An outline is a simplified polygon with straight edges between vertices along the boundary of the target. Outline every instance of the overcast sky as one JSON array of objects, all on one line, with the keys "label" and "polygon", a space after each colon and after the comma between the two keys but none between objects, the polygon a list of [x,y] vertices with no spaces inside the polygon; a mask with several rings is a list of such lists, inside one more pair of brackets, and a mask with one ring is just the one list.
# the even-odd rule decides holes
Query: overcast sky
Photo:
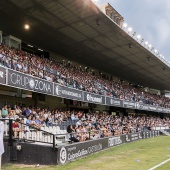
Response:
[{"label": "overcast sky", "polygon": [[155,48],[153,49],[157,49],[160,54],[164,55],[166,60],[170,62],[170,0],[98,0],[97,5],[108,2],[109,3],[124,17],[124,21],[128,24],[128,26],[132,27],[133,29],[136,33],[141,35],[144,40],[144,41],[148,41]]}]

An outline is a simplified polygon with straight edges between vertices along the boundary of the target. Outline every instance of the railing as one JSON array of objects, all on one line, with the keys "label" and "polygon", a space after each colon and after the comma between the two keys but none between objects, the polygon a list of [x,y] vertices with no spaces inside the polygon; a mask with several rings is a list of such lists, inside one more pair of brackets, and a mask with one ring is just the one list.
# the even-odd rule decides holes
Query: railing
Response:
[{"label": "railing", "polygon": [[[96,133],[97,133],[98,137],[96,138],[98,139],[105,136],[104,134],[105,130],[94,130],[83,132],[84,131],[68,133],[67,132],[66,130],[61,130],[59,126],[52,126],[46,127],[48,126],[43,126],[40,128],[35,128],[34,126],[30,126],[26,124],[19,122],[20,131],[18,133],[16,138],[15,139],[20,141],[27,142],[27,141],[32,142],[36,142],[50,144],[55,148],[56,145],[69,142],[70,143],[72,143],[72,137],[76,137],[76,139],[79,134],[80,136],[79,141],[81,141],[81,134],[83,137],[83,135],[87,136],[83,139],[88,140],[93,140],[94,138],[93,134]],[[16,120],[10,119],[0,119],[0,120],[4,122],[4,137],[8,138],[9,145],[12,146],[12,144],[14,137],[14,132],[12,128],[12,123]],[[155,126],[157,127],[152,127],[152,130],[158,130],[169,129],[169,127],[167,126]],[[108,135],[110,136],[114,136],[113,133],[110,133],[113,135]]]},{"label": "railing", "polygon": [[169,129],[169,126],[157,126],[152,128],[154,130],[160,130]]},{"label": "railing", "polygon": [[[3,121],[4,123],[4,137],[8,138],[9,145],[12,146],[13,140],[13,139],[22,141],[26,142],[27,141],[38,142],[52,144],[53,146],[54,149],[55,147],[55,138],[56,140],[55,134],[45,131],[41,129],[38,129],[32,126],[27,125],[23,123],[19,122],[19,131],[14,131],[12,125],[15,120],[11,119],[0,119],[0,121]],[[17,133],[17,137],[15,139],[14,137],[14,133]]]}]

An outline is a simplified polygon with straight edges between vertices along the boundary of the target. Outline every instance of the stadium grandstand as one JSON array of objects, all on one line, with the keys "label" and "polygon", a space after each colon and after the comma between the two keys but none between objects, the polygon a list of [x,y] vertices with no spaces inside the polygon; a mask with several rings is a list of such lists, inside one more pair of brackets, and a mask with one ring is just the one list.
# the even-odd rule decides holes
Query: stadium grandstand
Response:
[{"label": "stadium grandstand", "polygon": [[[8,0],[1,1],[0,10],[0,93],[1,98],[0,103],[0,121],[3,125],[3,129],[4,145],[5,151],[2,156],[2,163],[5,164],[11,162],[30,164],[63,164],[95,152],[117,145],[141,139],[160,136],[160,134],[169,135],[170,119],[170,99],[169,95],[170,91],[170,65],[160,56],[152,52],[139,36],[136,40],[132,32],[125,29],[124,18],[108,3],[98,7],[90,0],[63,0],[53,1],[49,0],[45,1],[33,0]],[[40,150],[46,153],[43,158],[37,156],[41,154]]]}]

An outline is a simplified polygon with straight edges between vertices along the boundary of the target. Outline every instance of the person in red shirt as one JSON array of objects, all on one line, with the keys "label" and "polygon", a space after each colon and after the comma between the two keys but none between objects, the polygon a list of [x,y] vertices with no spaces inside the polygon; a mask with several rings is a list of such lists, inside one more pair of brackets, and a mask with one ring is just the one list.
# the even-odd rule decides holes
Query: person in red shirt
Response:
[{"label": "person in red shirt", "polygon": [[19,134],[19,133],[21,130],[19,125],[20,119],[16,119],[14,123],[13,122],[12,127],[14,134],[14,138],[17,138]]}]

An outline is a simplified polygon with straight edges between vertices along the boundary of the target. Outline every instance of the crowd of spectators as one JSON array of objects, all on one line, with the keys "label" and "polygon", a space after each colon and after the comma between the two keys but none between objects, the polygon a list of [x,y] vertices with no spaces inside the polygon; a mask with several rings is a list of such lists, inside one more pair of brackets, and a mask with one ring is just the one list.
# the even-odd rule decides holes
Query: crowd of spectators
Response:
[{"label": "crowd of spectators", "polygon": [[5,105],[0,111],[0,118],[12,118],[16,121],[13,124],[14,137],[17,137],[19,131],[24,131],[24,126],[21,125],[25,124],[27,126],[36,128],[37,129],[41,129],[41,127],[52,126],[59,126],[63,122],[75,122],[67,127],[67,133],[73,133],[72,138],[73,141],[83,141],[91,139],[96,139],[104,137],[138,132],[146,130],[154,130],[153,127],[169,127],[170,123],[170,119],[168,117],[164,118],[142,115],[136,115],[122,116],[110,115],[106,113],[98,113],[90,111],[87,114],[82,111],[68,111],[56,109],[57,110],[51,110],[46,108],[32,107],[27,107],[16,105],[12,107],[9,105]]},{"label": "crowd of spectators", "polygon": [[54,59],[49,59],[42,57],[37,56],[21,50],[6,46],[2,44],[0,46],[0,63],[8,68],[10,68],[22,72],[50,81],[54,82],[70,87],[89,92],[98,94],[112,97],[133,102],[136,102],[169,108],[170,108],[170,99],[162,95],[158,95],[149,93],[128,83],[114,79],[109,75],[104,75],[100,72],[95,72],[91,70],[87,67],[85,68],[79,67],[74,65],[69,62],[67,63],[63,61],[58,61]]}]

